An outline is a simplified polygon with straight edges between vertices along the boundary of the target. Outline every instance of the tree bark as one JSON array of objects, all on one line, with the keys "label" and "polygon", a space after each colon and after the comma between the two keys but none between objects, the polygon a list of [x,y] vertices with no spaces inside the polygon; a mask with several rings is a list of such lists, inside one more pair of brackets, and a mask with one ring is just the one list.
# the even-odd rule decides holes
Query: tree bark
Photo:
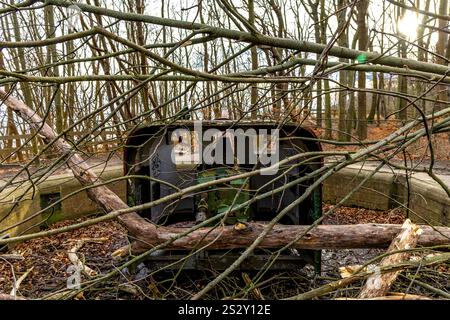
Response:
[{"label": "tree bark", "polygon": [[[448,33],[443,31],[447,26],[447,22],[443,19],[439,19],[438,22],[439,31],[438,34],[438,40],[436,46],[436,52],[438,56],[435,63],[445,65],[449,64],[445,57],[446,55],[446,48],[449,37]],[[445,85],[441,85],[437,87],[438,93],[437,99],[444,101],[448,101],[448,90]],[[440,0],[439,10],[439,14],[443,16],[448,15],[449,9],[448,0]],[[438,110],[443,109],[444,105],[438,104]]]},{"label": "tree bark", "polygon": [[[330,282],[322,286],[301,294],[291,297],[285,300],[307,300],[322,296],[339,289],[347,286],[355,282],[363,279],[370,274],[364,271],[351,275],[345,278]],[[418,261],[409,261],[402,263],[398,265],[387,266],[382,268],[382,271],[389,270],[401,270],[409,268],[416,268],[420,266],[422,267],[434,265],[445,262],[449,260],[449,253],[443,253],[438,256],[429,257],[425,257]]]},{"label": "tree bark", "polygon": [[[309,231],[310,226],[298,225],[283,225],[277,224],[269,233],[259,246],[261,248],[280,248],[295,240],[301,234],[306,233],[301,239],[294,242],[291,247],[298,249],[315,249],[376,248],[386,248],[402,229],[402,225],[386,224],[329,225],[320,225]],[[166,248],[170,250],[187,250],[197,247],[207,246],[208,249],[226,249],[247,248],[258,236],[268,224],[261,222],[251,222],[242,230],[238,230],[233,226],[223,226],[215,228],[201,228],[169,244]],[[450,228],[444,227],[438,227],[420,226],[423,231],[418,240],[419,245],[426,246],[450,244]],[[148,246],[152,247],[165,242],[188,230],[188,228],[168,227],[158,227],[157,234],[140,234],[140,239],[145,240]],[[134,246],[131,252],[140,253]]]},{"label": "tree bark", "polygon": [[[258,110],[257,106],[258,98],[258,88],[257,84],[254,84],[251,88],[251,118],[252,120],[256,120],[258,115]],[[256,46],[254,46],[250,49],[251,51],[251,58],[252,70],[257,70],[258,68],[258,55]],[[255,17],[254,4],[254,0],[249,0],[248,3],[249,18],[249,22],[254,28],[255,24]]]},{"label": "tree bark", "polygon": [[[398,117],[404,124],[408,118],[407,101],[404,99],[398,99],[397,104]],[[398,75],[398,92],[401,94],[407,94],[408,90],[408,78],[402,75]],[[407,59],[407,45],[403,35],[400,34],[399,43],[398,41],[399,54],[402,59]],[[405,16],[406,9],[398,7],[398,16],[400,20]],[[404,3],[404,0],[401,1]]]},{"label": "tree bark", "polygon": [[[358,2],[357,9],[357,32],[359,36],[358,45],[359,50],[363,51],[367,50],[368,42],[368,30],[366,21],[367,17],[368,3],[370,3],[366,0],[361,0],[363,1]],[[359,140],[364,141],[367,137],[367,117],[366,94],[363,90],[358,93],[358,120],[357,131]],[[366,72],[358,72],[358,88],[362,90],[366,89]],[[361,62],[364,64],[367,57],[363,57]]]},{"label": "tree bark", "polygon": [[[338,108],[339,112],[338,135],[338,141],[346,141],[346,125],[347,103],[347,92],[341,90],[338,94]],[[347,0],[338,0],[337,2],[338,10],[342,10],[337,14],[338,23],[338,27],[341,32],[341,34],[337,41],[339,45],[344,47],[348,47],[348,33],[346,29]],[[348,85],[348,71],[343,70],[339,72],[339,82],[344,86]],[[340,58],[339,62],[348,63],[348,60],[344,58]]]}]

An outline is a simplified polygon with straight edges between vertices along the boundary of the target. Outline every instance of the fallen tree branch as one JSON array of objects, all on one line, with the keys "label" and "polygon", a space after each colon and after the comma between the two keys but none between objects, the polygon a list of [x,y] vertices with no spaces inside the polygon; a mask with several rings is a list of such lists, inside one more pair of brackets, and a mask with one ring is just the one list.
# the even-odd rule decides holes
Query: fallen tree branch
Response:
[{"label": "fallen tree branch", "polygon": [[[396,271],[380,274],[381,267],[392,265],[405,261],[409,258],[410,251],[403,251],[393,254],[391,254],[385,257],[380,261],[379,266],[375,267],[376,272],[369,277],[358,296],[361,299],[385,296],[401,271]],[[415,247],[422,232],[420,228],[407,219],[402,226],[401,232],[394,238],[387,251],[389,253],[395,251],[414,248]]]},{"label": "fallen tree branch", "polygon": [[0,259],[11,260],[24,260],[24,257],[22,255],[18,254],[2,254],[1,256],[0,254]]},{"label": "fallen tree branch", "polygon": [[[138,240],[133,243],[132,252],[137,254],[171,239],[187,231],[186,229],[175,229],[167,227],[157,227],[140,216],[107,187],[101,183],[99,178],[82,158],[80,154],[75,152],[72,146],[59,136],[31,109],[22,102],[0,89],[0,98],[4,100],[5,105],[10,108],[28,123],[41,136],[45,143],[51,144],[58,154],[67,155],[67,165],[72,171],[75,177],[83,187],[93,186],[86,190],[89,197],[107,212],[115,212],[114,217],[118,218],[132,236]],[[365,230],[366,234],[362,234],[353,226],[334,226],[335,230],[331,233],[323,228],[323,233],[309,232],[306,236],[295,243],[294,247],[317,248],[331,247],[335,248],[362,247],[384,247],[388,245],[399,231],[398,227],[392,227],[384,226],[379,228],[375,227],[369,230]],[[168,248],[179,249],[187,249],[192,248],[199,238],[203,238],[202,245],[206,245],[210,248],[224,248],[248,247],[264,229],[264,224],[253,223],[249,225],[249,229],[237,231],[231,226],[212,230],[208,228],[200,229],[173,242]],[[294,226],[277,226],[271,231],[258,247],[280,247],[295,239],[295,233],[306,231],[308,227]],[[349,162],[355,161],[401,135],[418,123],[417,119],[377,143],[352,155]],[[444,236],[439,236],[437,232],[432,232],[432,235],[421,237],[420,244],[424,245],[449,244],[450,235],[446,228],[442,229]],[[355,230],[355,234],[359,234],[359,238],[348,238],[353,232],[348,230]],[[336,240],[336,236],[346,238],[348,241]],[[441,113],[448,113],[450,109],[444,109]],[[345,167],[346,163],[341,163],[339,168]],[[283,237],[278,236],[280,232],[287,235]],[[218,237],[217,232],[223,233]]]},{"label": "fallen tree branch", "polygon": [[89,267],[78,258],[77,251],[83,247],[85,243],[91,242],[98,243],[104,242],[108,240],[108,238],[98,238],[94,239],[88,238],[89,239],[84,239],[76,240],[76,242],[74,246],[68,251],[68,256],[70,261],[87,275],[91,277],[96,276],[97,272]]},{"label": "fallen tree branch", "polygon": [[[450,259],[450,253],[443,254],[439,253],[433,253],[425,256],[415,256],[411,257],[409,261],[404,262],[396,265],[402,265],[407,266],[411,265],[415,266],[419,264],[422,260],[427,261],[428,264],[437,264],[444,263]],[[342,278],[347,278],[362,272],[366,273],[370,273],[371,269],[367,267],[370,262],[365,265],[351,265],[339,268],[339,272]],[[377,257],[379,259],[389,255],[391,253],[386,253]],[[410,251],[412,252],[418,250],[423,250],[421,249],[414,250],[401,250],[404,251]]]},{"label": "fallen tree branch", "polygon": [[414,283],[428,290],[445,298],[446,299],[450,299],[450,294],[438,288],[436,288],[424,282],[418,280],[411,276],[407,276],[405,277]]},{"label": "fallen tree branch", "polygon": [[[280,248],[292,241],[300,234],[306,232],[305,236],[293,243],[292,248],[303,249],[386,248],[402,229],[402,225],[390,224],[367,224],[345,225],[320,225],[307,232],[310,226],[306,225],[285,225],[277,224],[273,228],[261,242],[258,248]],[[207,227],[196,230],[166,246],[170,250],[189,250],[198,246],[206,246],[210,249],[225,249],[248,248],[268,224],[263,222],[249,222],[244,230],[238,230],[233,226]],[[419,236],[418,242],[421,246],[450,245],[450,227],[440,227],[420,226],[424,233]],[[186,231],[190,228],[166,227],[162,226],[157,229],[157,234],[150,234],[148,238],[141,234],[142,239],[150,246],[156,246]],[[127,254],[130,248],[124,247],[116,250],[115,255]]]},{"label": "fallen tree branch", "polygon": [[32,267],[26,271],[22,276],[20,276],[18,280],[14,282],[13,287],[13,288],[10,293],[11,296],[16,297],[17,297],[17,291],[18,291],[21,284],[34,268],[35,267]]},{"label": "fallen tree branch", "polygon": [[[365,278],[374,273],[373,271],[365,272],[358,272],[358,273],[343,279],[336,280],[328,283],[318,288],[316,288],[307,292],[296,295],[284,300],[307,300],[319,297],[330,293],[338,289],[340,289]],[[392,271],[418,267],[419,266],[428,266],[436,264],[443,263],[450,260],[450,253],[443,253],[438,255],[434,255],[430,257],[427,256],[420,260],[412,260],[405,262],[400,263],[396,265],[386,266],[381,267],[381,272],[392,272]]]}]

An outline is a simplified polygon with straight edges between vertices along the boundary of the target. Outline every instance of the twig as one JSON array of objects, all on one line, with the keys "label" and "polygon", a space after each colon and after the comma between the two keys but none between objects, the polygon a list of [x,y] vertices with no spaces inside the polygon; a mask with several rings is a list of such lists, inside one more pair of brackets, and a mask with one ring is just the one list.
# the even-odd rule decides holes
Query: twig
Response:
[{"label": "twig", "polygon": [[[338,289],[342,288],[366,277],[374,273],[373,271],[367,272],[363,272],[359,271],[358,273],[346,278],[330,282],[318,288],[309,291],[286,299],[287,300],[306,300],[316,298],[327,294]],[[412,260],[394,265],[388,266],[384,266],[380,267],[380,272],[391,272],[394,270],[401,270],[407,268],[413,268],[419,266],[423,266],[437,264],[445,262],[450,259],[450,253],[443,253],[437,256],[425,257],[419,261]]]},{"label": "twig", "polygon": [[249,288],[254,298],[258,300],[265,300],[263,296],[260,291],[254,284],[247,273],[243,272],[242,275],[242,277],[244,281]]},{"label": "twig", "polygon": [[24,257],[22,255],[18,254],[2,254],[4,255],[0,255],[0,258],[7,260],[24,260]]},{"label": "twig", "polygon": [[450,293],[448,293],[438,288],[432,286],[428,284],[413,278],[414,277],[407,276],[408,279],[417,284],[430,291],[443,297],[447,299],[450,299]]},{"label": "twig", "polygon": [[97,238],[95,239],[91,238],[88,238],[84,239],[76,240],[76,244],[68,251],[68,255],[69,259],[72,263],[72,264],[77,266],[87,275],[91,277],[97,275],[97,272],[86,265],[80,260],[77,254],[77,251],[82,248],[85,243],[90,242],[99,243],[104,242],[108,240],[108,238]]},{"label": "twig", "polygon": [[13,288],[10,293],[11,296],[16,297],[17,297],[17,292],[19,289],[20,285],[23,281],[29,274],[34,268],[35,267],[32,267],[26,271],[22,276],[20,276],[18,280],[14,282],[13,287]]}]

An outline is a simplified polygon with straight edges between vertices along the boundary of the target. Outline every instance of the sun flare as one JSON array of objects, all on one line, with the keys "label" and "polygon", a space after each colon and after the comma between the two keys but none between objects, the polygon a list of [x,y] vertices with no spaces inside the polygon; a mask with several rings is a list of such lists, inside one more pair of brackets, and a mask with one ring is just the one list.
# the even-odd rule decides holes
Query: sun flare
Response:
[{"label": "sun flare", "polygon": [[398,21],[398,31],[408,39],[411,40],[415,39],[417,36],[417,31],[419,24],[419,20],[417,15],[412,12],[407,12],[404,16],[403,18]]}]

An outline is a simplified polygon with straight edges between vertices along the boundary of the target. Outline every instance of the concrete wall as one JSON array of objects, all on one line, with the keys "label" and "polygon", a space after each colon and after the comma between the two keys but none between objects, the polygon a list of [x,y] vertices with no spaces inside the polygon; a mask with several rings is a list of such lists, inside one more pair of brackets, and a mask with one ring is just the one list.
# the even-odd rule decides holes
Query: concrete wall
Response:
[{"label": "concrete wall", "polygon": [[[379,210],[387,210],[407,205],[408,201],[408,185],[405,175],[399,172],[383,170],[375,174],[365,183],[361,189],[353,194],[348,200],[343,203],[347,206],[353,206]],[[421,223],[429,223],[435,225],[450,225],[450,199],[440,185],[427,175],[423,173],[415,174],[409,180],[409,198],[410,218],[415,221]],[[355,166],[353,167],[348,167],[336,173],[324,182],[323,187],[323,198],[325,202],[335,204],[341,200],[365,178],[372,174],[373,168],[368,169]]]},{"label": "concrete wall", "polygon": [[0,232],[0,236],[5,234],[16,235],[26,231],[38,223],[41,219],[41,217],[37,217],[25,223],[23,223],[16,227],[16,224],[23,221],[30,216],[31,213],[36,212],[40,210],[39,195],[39,191],[32,188],[28,188],[30,184],[24,184],[19,187],[13,187],[5,189],[0,195],[0,228],[3,229],[11,227],[12,228],[4,232]]},{"label": "concrete wall", "polygon": [[[450,226],[450,199],[440,185],[430,178],[424,175],[422,175],[420,179],[415,177],[412,178],[410,184],[410,200],[411,218],[416,221],[436,225],[441,225]],[[406,204],[408,192],[406,180],[404,176],[398,177],[399,190],[402,196],[401,201]]]},{"label": "concrete wall", "polygon": [[[70,174],[62,174],[51,176],[41,183],[32,188],[30,183],[23,183],[17,190],[13,186],[2,191],[0,195],[0,229],[8,228],[12,226],[39,211],[46,206],[41,203],[44,195],[57,195],[62,199],[72,193],[80,189],[82,185]],[[94,202],[88,198],[86,191],[82,191],[61,202],[61,210],[54,210],[50,212],[45,212],[40,214],[29,222],[18,227],[15,227],[5,232],[0,232],[0,236],[5,234],[16,235],[34,226],[40,221],[45,220],[49,223],[67,219],[72,219],[87,215],[101,212]],[[102,170],[93,170],[105,181],[114,179],[122,176],[122,166],[117,166]],[[121,180],[107,185],[125,201],[126,197],[126,180]],[[22,199],[18,200],[23,193],[26,192]],[[39,227],[34,227],[33,231],[39,230]]]},{"label": "concrete wall", "polygon": [[[76,218],[93,213],[101,211],[94,202],[88,198],[86,191],[82,191],[70,197],[62,202],[62,212],[64,212],[64,218],[68,219]],[[61,199],[82,188],[77,180],[71,175],[56,175],[49,178],[43,183],[39,187],[41,195],[44,194],[60,193]],[[122,166],[117,166],[106,169],[105,171],[93,170],[105,181],[117,178],[122,176]],[[126,196],[126,180],[121,180],[107,185],[125,202]]]},{"label": "concrete wall", "polygon": [[[381,172],[376,174],[348,199],[343,203],[347,206],[354,206],[378,210],[389,210],[392,206],[391,194],[395,193],[394,175],[387,173]],[[359,170],[351,168],[344,168],[334,174],[325,181],[323,185],[323,198],[325,202],[335,204],[343,199],[371,173],[371,171],[365,170]]]}]

